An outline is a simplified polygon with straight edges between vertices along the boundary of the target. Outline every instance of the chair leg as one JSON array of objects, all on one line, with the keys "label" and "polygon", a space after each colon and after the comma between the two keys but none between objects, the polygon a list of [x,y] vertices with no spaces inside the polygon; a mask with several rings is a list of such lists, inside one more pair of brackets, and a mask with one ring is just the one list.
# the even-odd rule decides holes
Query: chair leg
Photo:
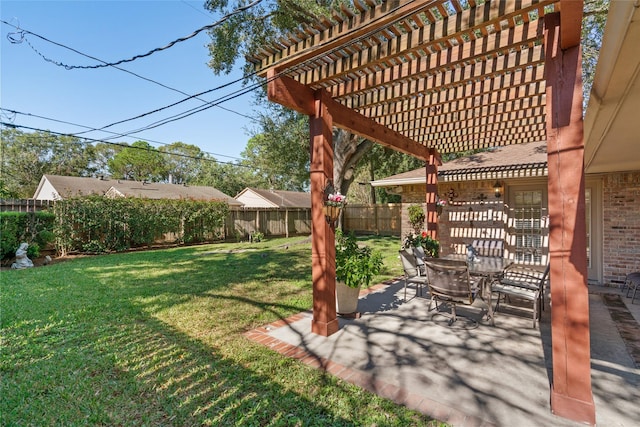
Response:
[{"label": "chair leg", "polygon": [[453,304],[451,306],[451,318],[449,322],[450,325],[456,322],[457,319],[456,314],[456,306],[457,305]]}]

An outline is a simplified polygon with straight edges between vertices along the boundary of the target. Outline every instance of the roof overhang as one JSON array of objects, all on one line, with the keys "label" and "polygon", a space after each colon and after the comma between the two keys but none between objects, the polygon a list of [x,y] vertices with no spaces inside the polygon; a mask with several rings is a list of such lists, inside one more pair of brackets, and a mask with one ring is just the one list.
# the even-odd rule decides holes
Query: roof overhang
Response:
[{"label": "roof overhang", "polygon": [[587,173],[598,173],[620,171],[640,170],[640,2],[624,0],[611,0],[604,36],[587,110],[584,127],[585,135],[585,169]]}]

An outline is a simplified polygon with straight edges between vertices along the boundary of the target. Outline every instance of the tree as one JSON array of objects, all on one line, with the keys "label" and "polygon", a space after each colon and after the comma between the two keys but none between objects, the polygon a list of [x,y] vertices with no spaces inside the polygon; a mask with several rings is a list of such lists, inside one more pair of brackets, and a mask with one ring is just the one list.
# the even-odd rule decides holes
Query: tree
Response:
[{"label": "tree", "polygon": [[109,170],[114,177],[141,181],[146,180],[155,181],[162,177],[166,167],[163,155],[156,150],[148,143],[144,141],[136,141],[129,147],[124,148],[108,161]]},{"label": "tree", "polygon": [[190,183],[195,181],[200,173],[201,169],[202,161],[205,157],[205,153],[197,146],[180,142],[175,142],[165,146],[163,146],[159,149],[164,155],[165,168],[162,172],[162,180],[178,184]]},{"label": "tree", "polygon": [[585,110],[587,105],[595,73],[600,50],[602,43],[602,39],[608,11],[609,0],[585,0],[583,9],[582,44],[583,97],[583,106]]},{"label": "tree", "polygon": [[42,176],[46,174],[51,174],[73,176],[88,176],[92,174],[95,157],[94,148],[77,137],[56,135],[48,132],[40,132],[26,133],[16,129],[1,129],[1,173],[2,192],[4,197],[8,196],[22,198],[32,197]]},{"label": "tree", "polygon": [[211,186],[228,195],[233,197],[247,186],[260,187],[255,181],[255,177],[251,173],[251,169],[249,168],[227,163],[218,163],[212,158],[206,158],[202,160],[200,167],[200,172],[196,179],[191,184],[198,185]]},{"label": "tree", "polygon": [[120,145],[100,142],[95,144],[93,148],[95,154],[92,165],[92,169],[94,169],[94,173],[99,176],[101,175],[106,176],[110,175],[109,162],[124,148]]},{"label": "tree", "polygon": [[[356,176],[355,181],[363,184],[378,179],[384,178],[388,176],[416,169],[425,167],[425,161],[377,144],[375,144],[370,151],[365,154],[362,160],[355,169]],[[383,203],[398,203],[401,199],[399,195],[388,193],[385,188],[367,188],[369,195],[362,194],[361,188],[355,189],[352,186],[352,193],[359,193],[363,203],[373,203],[377,201]]]},{"label": "tree", "polygon": [[262,187],[295,191],[303,191],[308,189],[310,180],[309,171],[309,132],[308,117],[274,104],[267,106],[267,113],[261,114],[260,119],[261,132],[254,133],[242,154],[243,164],[251,168],[255,177],[254,181],[260,183]]},{"label": "tree", "polygon": [[[239,14],[235,15],[210,31],[211,41],[209,45],[210,60],[209,65],[216,73],[229,72],[238,59],[257,51],[266,44],[303,23],[317,22],[319,16],[329,16],[332,9],[341,5],[352,6],[348,0],[278,0],[259,4]],[[272,115],[272,120],[261,120],[263,127],[260,137],[250,142],[246,155],[251,157],[249,161],[265,169],[260,171],[263,177],[274,176],[269,181],[290,189],[300,187],[300,169],[302,162],[291,158],[297,155],[305,155],[305,165],[308,165],[309,147],[308,124],[304,132],[306,136],[300,140],[297,136],[297,130],[302,128],[308,121],[308,117],[289,111],[289,116],[281,122]],[[354,169],[359,159],[373,146],[372,142],[356,136],[342,129],[335,129],[334,134],[334,187],[346,195],[354,177]],[[204,5],[208,10],[225,14],[243,4],[243,1],[210,0]],[[295,169],[273,168],[278,165],[278,155],[270,156],[267,162],[258,162],[259,157],[264,156],[272,149],[281,154],[286,153],[286,159],[293,161],[289,165],[298,165]],[[245,75],[255,78],[250,63],[244,62]],[[296,176],[284,180],[283,174],[293,172]],[[257,99],[259,103],[265,101],[264,93],[259,93]],[[276,133],[273,129],[287,130],[287,135]],[[303,186],[308,185],[308,166],[306,176]],[[289,131],[288,126],[294,124],[294,128]],[[292,153],[295,149],[298,153]]]}]

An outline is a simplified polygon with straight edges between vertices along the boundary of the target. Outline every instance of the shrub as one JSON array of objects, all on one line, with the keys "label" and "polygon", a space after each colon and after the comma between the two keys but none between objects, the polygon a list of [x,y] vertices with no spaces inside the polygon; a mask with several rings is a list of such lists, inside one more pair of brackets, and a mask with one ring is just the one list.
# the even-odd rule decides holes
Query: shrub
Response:
[{"label": "shrub", "polygon": [[21,242],[27,242],[30,248],[34,245],[38,245],[38,248],[43,248],[52,241],[51,238],[55,216],[52,212],[43,211],[39,212],[0,212],[0,258],[4,259],[13,256],[18,247]]},{"label": "shrub", "polygon": [[424,222],[426,217],[423,209],[421,205],[414,204],[408,207],[408,213],[409,221],[415,233],[417,233],[423,228]]},{"label": "shrub", "polygon": [[255,242],[260,242],[265,238],[264,233],[263,233],[259,231],[255,231],[250,234],[250,241]]},{"label": "shrub", "polygon": [[57,248],[62,255],[71,251],[96,252],[122,251],[134,247],[149,246],[159,239],[164,239],[167,234],[175,234],[177,243],[191,243],[209,241],[220,237],[228,209],[227,203],[219,201],[171,200],[155,200],[135,198],[125,198],[111,199],[99,196],[73,198],[57,202],[55,206],[56,220],[55,236]]}]

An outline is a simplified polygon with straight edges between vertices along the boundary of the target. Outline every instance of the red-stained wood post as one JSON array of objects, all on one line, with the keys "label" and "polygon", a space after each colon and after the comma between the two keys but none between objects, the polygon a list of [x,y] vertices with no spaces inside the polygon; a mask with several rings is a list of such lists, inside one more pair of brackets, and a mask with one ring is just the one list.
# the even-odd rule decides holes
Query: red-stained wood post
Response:
[{"label": "red-stained wood post", "polygon": [[437,182],[437,159],[435,155],[431,153],[426,164],[426,195],[427,213],[426,230],[428,235],[433,239],[437,239],[438,235],[438,217],[436,209],[436,202],[438,193]]},{"label": "red-stained wood post", "polygon": [[338,331],[339,327],[336,310],[335,289],[335,233],[325,219],[323,212],[324,190],[328,183],[333,181],[333,154],[332,131],[332,118],[322,100],[321,94],[319,90],[315,94],[315,110],[314,115],[310,116],[310,163],[312,234],[312,260],[313,306],[312,332],[324,336],[328,336]]},{"label": "red-stained wood post", "polygon": [[581,57],[579,45],[562,50],[560,46],[560,18],[558,12],[545,16],[547,146],[548,166],[549,247],[550,259],[551,317],[553,376],[551,395],[551,409],[554,414],[577,421],[595,425],[595,408],[592,395],[590,361],[589,308],[587,280],[585,199],[584,174],[584,141],[583,134]]}]

